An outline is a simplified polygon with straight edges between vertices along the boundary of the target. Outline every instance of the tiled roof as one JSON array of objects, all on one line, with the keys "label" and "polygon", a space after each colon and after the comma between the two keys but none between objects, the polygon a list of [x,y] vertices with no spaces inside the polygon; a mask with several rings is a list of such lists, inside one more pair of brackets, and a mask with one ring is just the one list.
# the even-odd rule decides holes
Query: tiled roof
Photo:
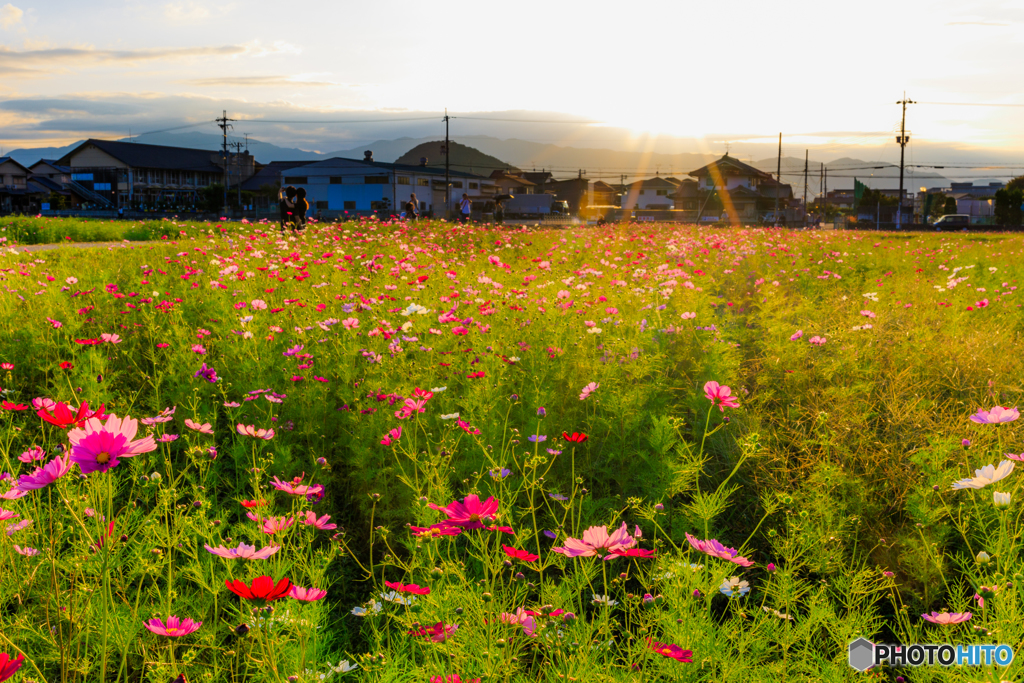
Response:
[{"label": "tiled roof", "polygon": [[136,143],[89,139],[57,161],[60,165],[70,165],[71,157],[90,144],[132,168],[144,168],[222,173],[223,169],[214,163],[212,158],[220,152],[207,150]]}]

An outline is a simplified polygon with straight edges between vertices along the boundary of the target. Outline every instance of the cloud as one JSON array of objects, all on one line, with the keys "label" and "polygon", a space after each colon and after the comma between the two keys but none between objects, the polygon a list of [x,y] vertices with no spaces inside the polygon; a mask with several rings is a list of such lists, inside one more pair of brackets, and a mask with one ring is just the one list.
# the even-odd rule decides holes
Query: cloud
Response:
[{"label": "cloud", "polygon": [[231,3],[217,7],[211,8],[209,3],[201,3],[194,0],[167,3],[163,8],[163,16],[173,22],[188,23],[195,23],[226,15],[235,8],[235,4]]},{"label": "cloud", "polygon": [[283,76],[241,76],[233,77],[229,76],[181,81],[178,82],[207,87],[291,87],[295,86],[314,87],[326,87],[339,85],[335,82],[304,80]]},{"label": "cloud", "polygon": [[3,7],[0,7],[0,25],[5,31],[20,26],[24,14],[23,10],[7,2]]},{"label": "cloud", "polygon": [[54,70],[72,70],[105,64],[128,65],[140,62],[174,61],[206,58],[252,56],[257,57],[278,53],[295,53],[300,49],[285,43],[277,43],[267,46],[255,42],[243,45],[202,46],[197,47],[120,50],[98,49],[85,47],[14,50],[0,45],[0,75],[42,75]]},{"label": "cloud", "polygon": [[1012,25],[1006,22],[967,21],[956,21],[954,22],[947,22],[945,26],[977,26],[1000,27],[1007,27]]}]

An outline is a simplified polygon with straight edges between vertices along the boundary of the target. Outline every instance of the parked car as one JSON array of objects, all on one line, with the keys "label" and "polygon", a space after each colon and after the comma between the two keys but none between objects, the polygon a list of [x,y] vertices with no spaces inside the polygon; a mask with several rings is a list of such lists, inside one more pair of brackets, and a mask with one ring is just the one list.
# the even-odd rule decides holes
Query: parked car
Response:
[{"label": "parked car", "polygon": [[563,216],[568,214],[568,205],[566,201],[558,200],[552,194],[524,194],[515,196],[501,203],[506,218],[542,218],[546,216],[559,215]]},{"label": "parked car", "polygon": [[966,214],[947,214],[942,216],[931,225],[940,230],[943,228],[960,228],[969,227],[971,223],[970,215]]}]

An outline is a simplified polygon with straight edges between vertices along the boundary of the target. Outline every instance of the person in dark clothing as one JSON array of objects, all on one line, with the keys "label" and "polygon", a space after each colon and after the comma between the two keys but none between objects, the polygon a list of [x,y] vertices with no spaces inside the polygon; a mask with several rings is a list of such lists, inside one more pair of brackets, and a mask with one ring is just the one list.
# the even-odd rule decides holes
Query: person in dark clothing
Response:
[{"label": "person in dark clothing", "polygon": [[290,224],[294,225],[296,201],[296,188],[290,185],[279,190],[280,228],[282,233],[284,233],[286,224]]},{"label": "person in dark clothing", "polygon": [[412,193],[409,200],[405,204],[404,208],[406,215],[406,221],[413,221],[417,219],[419,206],[415,193]]},{"label": "person in dark clothing", "polygon": [[305,188],[298,188],[296,192],[295,209],[295,220],[293,229],[298,232],[305,228],[307,221],[307,215],[310,207],[306,197],[306,192]]}]

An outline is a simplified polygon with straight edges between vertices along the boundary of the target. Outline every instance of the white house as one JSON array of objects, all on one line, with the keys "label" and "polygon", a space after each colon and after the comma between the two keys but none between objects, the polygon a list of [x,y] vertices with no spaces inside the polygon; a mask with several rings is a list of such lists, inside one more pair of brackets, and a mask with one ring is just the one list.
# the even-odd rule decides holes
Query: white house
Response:
[{"label": "white house", "polygon": [[634,182],[627,186],[621,197],[621,208],[628,210],[641,209],[672,209],[674,202],[673,197],[680,185],[680,181],[674,178],[655,177]]},{"label": "white house", "polygon": [[[287,169],[281,172],[281,185],[305,188],[312,213],[319,211],[326,216],[372,212],[388,208],[399,213],[413,193],[419,202],[421,215],[432,212],[435,217],[443,217],[445,213],[445,172],[443,168],[376,162],[368,152],[363,160],[333,158]],[[448,193],[450,209],[456,213],[463,192],[474,198],[495,195],[495,182],[491,179],[464,172],[452,170],[449,174],[451,185]]]}]

